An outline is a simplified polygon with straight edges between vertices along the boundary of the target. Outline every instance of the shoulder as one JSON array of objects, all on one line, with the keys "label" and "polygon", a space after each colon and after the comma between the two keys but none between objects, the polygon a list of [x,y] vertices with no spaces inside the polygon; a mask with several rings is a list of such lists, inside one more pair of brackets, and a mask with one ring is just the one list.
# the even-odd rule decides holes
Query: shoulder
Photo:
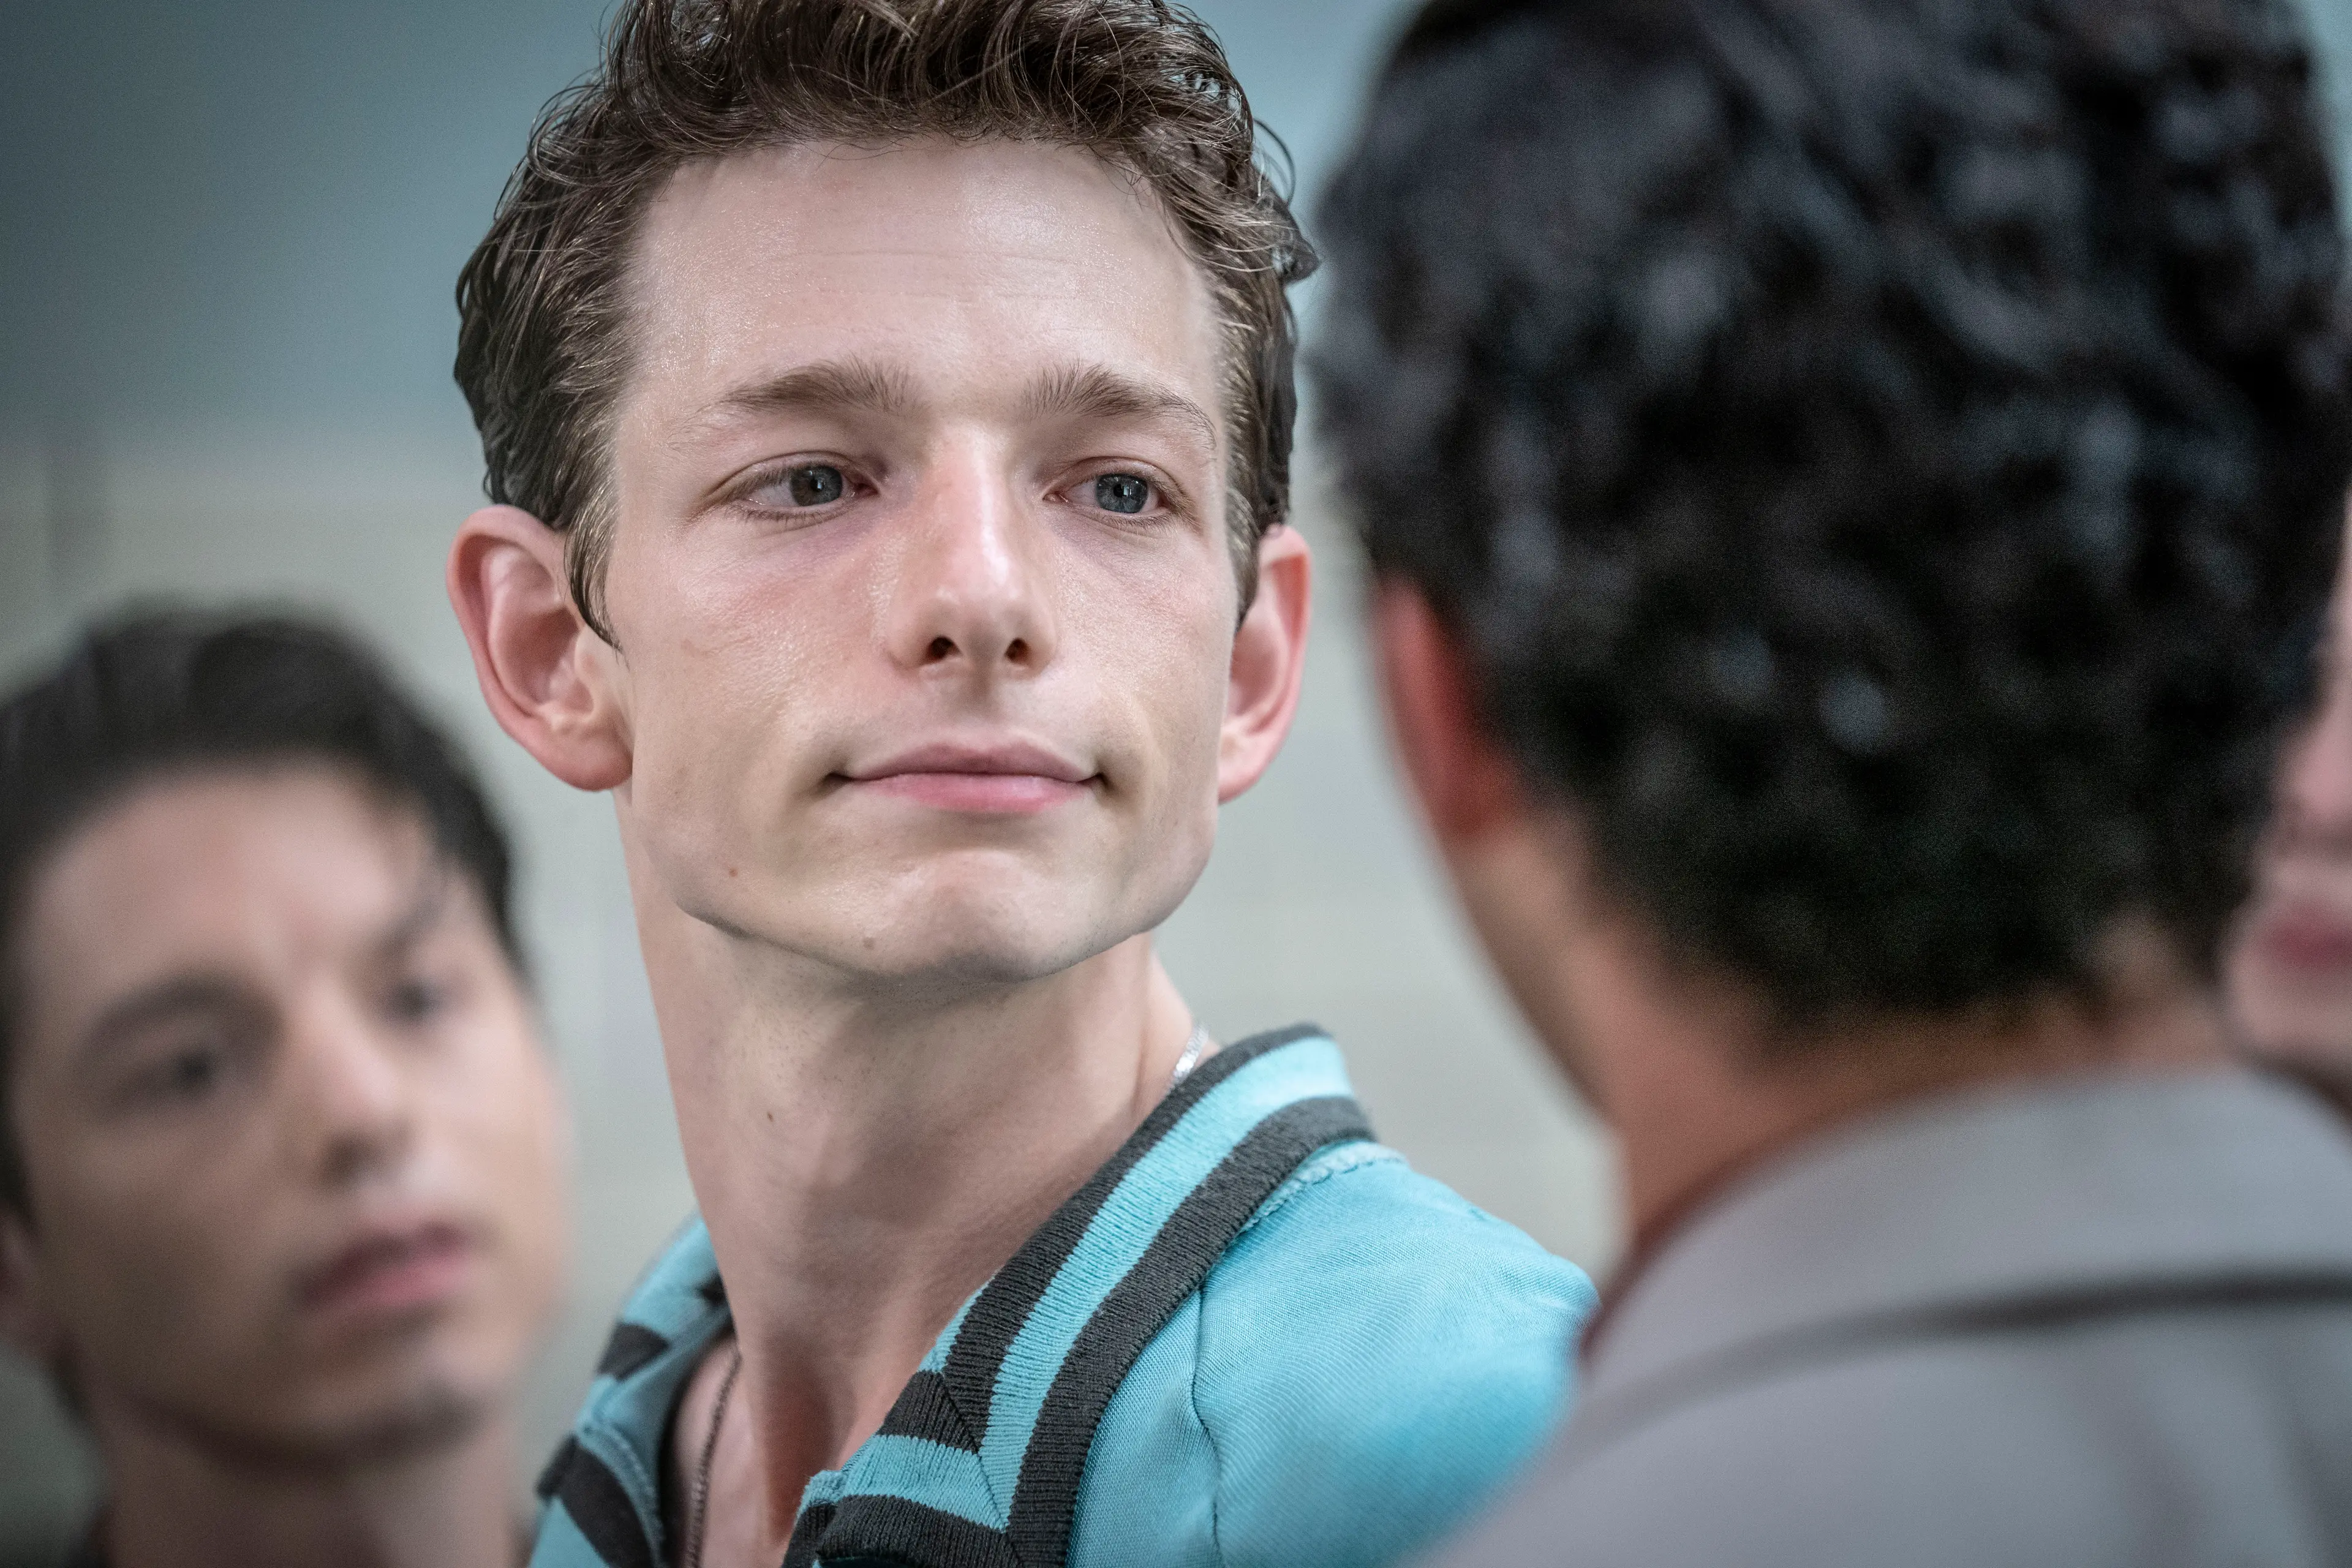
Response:
[{"label": "shoulder", "polygon": [[[1262,1204],[1208,1277],[1213,1316],[1220,1301],[1252,1310],[1277,1303],[1317,1321],[1370,1316],[1391,1321],[1408,1305],[1441,1310],[1455,1323],[1467,1310],[1499,1331],[1531,1330],[1560,1351],[1597,1302],[1595,1289],[1579,1268],[1546,1251],[1522,1231],[1475,1206],[1439,1182],[1415,1172],[1396,1152],[1370,1142],[1353,1142],[1328,1148],[1308,1159]],[[1300,1290],[1301,1282],[1336,1270],[1373,1292],[1377,1300],[1331,1288]],[[1248,1300],[1260,1292],[1275,1300],[1267,1304]]]},{"label": "shoulder", "polygon": [[1761,1568],[1808,1568],[1820,1563],[1897,1561],[1929,1568],[2025,1561],[2121,1568],[2150,1561],[2149,1542],[2163,1539],[2179,1563],[2340,1562],[2352,1543],[2352,1487],[2313,1456],[2352,1454],[2352,1314],[2307,1311],[2258,1323],[2254,1312],[2124,1313],[2106,1321],[2062,1313],[1986,1329],[1886,1340],[1858,1332],[1825,1355],[1784,1366],[1761,1357],[1634,1398],[1598,1394],[1523,1490],[1443,1562],[1447,1566],[1535,1560],[1567,1538],[1592,1568],[1702,1568],[1734,1560]]},{"label": "shoulder", "polygon": [[1210,1275],[1201,1292],[1193,1404],[1218,1461],[1218,1537],[1226,1562],[1333,1564],[1386,1562],[1442,1534],[1533,1458],[1565,1411],[1574,1337],[1596,1302],[1583,1273],[1375,1144],[1351,1143],[1323,1151],[1269,1197]]}]

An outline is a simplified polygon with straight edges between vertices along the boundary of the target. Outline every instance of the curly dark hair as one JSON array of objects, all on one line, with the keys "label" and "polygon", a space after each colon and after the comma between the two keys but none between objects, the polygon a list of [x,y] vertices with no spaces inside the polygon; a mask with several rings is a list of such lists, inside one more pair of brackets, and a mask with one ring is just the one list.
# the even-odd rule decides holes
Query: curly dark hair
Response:
[{"label": "curly dark hair", "polygon": [[1286,289],[1318,265],[1287,205],[1286,182],[1260,162],[1259,129],[1215,36],[1188,11],[1165,0],[623,0],[598,72],[550,102],[457,289],[461,329],[455,372],[482,437],[489,498],[525,509],[566,536],[572,597],[590,626],[605,636],[600,593],[614,521],[605,480],[606,419],[629,363],[626,272],[632,241],[653,194],[681,165],[759,147],[817,142],[876,144],[919,137],[1020,140],[1085,148],[1135,176],[1158,199],[1207,279],[1223,329],[1224,415],[1232,450],[1227,534],[1246,605],[1258,539],[1288,512],[1296,329]]},{"label": "curly dark hair", "polygon": [[0,1205],[25,1209],[24,1174],[11,1110],[13,1042],[23,1010],[17,957],[26,904],[40,872],[84,825],[131,791],[161,778],[306,762],[344,769],[387,802],[415,816],[429,830],[440,854],[478,889],[498,939],[520,975],[525,968],[512,909],[511,860],[507,837],[469,763],[363,646],[328,626],[273,614],[232,614],[151,606],[94,626],[59,663],[0,700]]},{"label": "curly dark hair", "polygon": [[1400,44],[1323,215],[1336,282],[1316,372],[1341,478],[1377,572],[1415,584],[1463,643],[1486,723],[1530,781],[1579,820],[1606,881],[1687,961],[1742,978],[1790,1023],[1994,1005],[2047,989],[2100,995],[2099,944],[2125,917],[2151,920],[2204,976],[2245,885],[2273,758],[2333,574],[2352,458],[2352,368],[2341,235],[2305,44],[2285,0],[1449,0],[1427,8]]}]

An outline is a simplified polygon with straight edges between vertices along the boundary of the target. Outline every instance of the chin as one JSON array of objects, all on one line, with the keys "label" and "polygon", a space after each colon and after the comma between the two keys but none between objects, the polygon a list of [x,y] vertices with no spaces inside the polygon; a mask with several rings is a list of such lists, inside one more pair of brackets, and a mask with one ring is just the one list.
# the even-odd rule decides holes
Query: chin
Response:
[{"label": "chin", "polygon": [[509,1407],[531,1341],[501,1315],[453,1314],[405,1344],[383,1344],[378,1352],[331,1370],[321,1368],[305,1388],[294,1389],[286,1413],[289,1439],[327,1457],[341,1456],[345,1462],[389,1462],[463,1443]]},{"label": "chin", "polygon": [[757,878],[694,886],[677,904],[682,913],[734,939],[771,946],[821,963],[854,988],[875,987],[903,997],[935,991],[942,996],[1031,982],[1058,973],[1157,927],[1181,902],[1199,876],[1199,865],[1147,861],[1134,866],[1113,845],[1075,868],[1072,855],[1041,858],[1001,854],[946,855],[881,871],[865,865],[772,869]]},{"label": "chin", "polygon": [[344,1386],[289,1393],[293,1396],[272,1409],[161,1407],[156,1411],[199,1446],[242,1466],[295,1475],[331,1476],[427,1459],[466,1444],[506,1411],[507,1391],[431,1371],[360,1387]]},{"label": "chin", "polygon": [[2352,1061],[2352,990],[2339,985],[2314,994],[2295,994],[2286,984],[2270,979],[2261,995],[2248,996],[2246,988],[2240,989],[2234,1012],[2239,1033],[2249,1049],[2258,1056],[2288,1060],[2310,1058]]},{"label": "chin", "polygon": [[944,997],[1028,983],[1065,971],[1125,940],[1125,934],[1062,934],[1032,929],[1022,931],[977,931],[967,925],[940,931],[902,931],[871,948],[859,945],[845,955],[845,966],[901,995],[935,991]]},{"label": "chin", "polygon": [[324,1426],[315,1436],[318,1451],[338,1458],[346,1465],[387,1464],[419,1458],[460,1446],[479,1433],[500,1406],[500,1400],[489,1391],[449,1381],[425,1380],[400,1392],[399,1396],[354,1410]]},{"label": "chin", "polygon": [[952,889],[897,906],[887,918],[859,931],[846,952],[849,968],[897,988],[933,982],[948,992],[1021,984],[1061,973],[1117,945],[1150,926],[1123,908],[1090,908],[1081,889],[1069,889],[1057,898],[1009,900],[999,897],[958,897]]}]

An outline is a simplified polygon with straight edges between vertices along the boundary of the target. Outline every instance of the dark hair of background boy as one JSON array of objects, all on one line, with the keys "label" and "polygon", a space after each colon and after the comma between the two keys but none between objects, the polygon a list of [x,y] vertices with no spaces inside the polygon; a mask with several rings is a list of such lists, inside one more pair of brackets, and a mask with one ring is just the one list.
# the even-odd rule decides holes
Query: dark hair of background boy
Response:
[{"label": "dark hair of background boy", "polygon": [[0,1202],[25,1210],[24,1174],[8,1095],[10,1056],[23,1010],[18,957],[27,901],[40,870],[79,826],[136,788],[157,781],[305,763],[341,769],[389,805],[415,814],[443,858],[477,886],[499,942],[520,971],[522,958],[512,919],[509,847],[468,764],[367,651],[334,629],[286,618],[155,611],[130,616],[92,630],[62,663],[0,703]]},{"label": "dark hair of background boy", "polygon": [[1336,280],[1318,382],[1347,489],[1377,570],[1416,584],[1462,641],[1486,721],[1530,783],[1572,814],[1606,882],[1686,960],[1755,985],[1788,1025],[2002,1003],[2053,987],[2096,998],[2101,942],[2126,918],[2147,920],[2203,974],[2244,891],[2278,740],[2304,701],[2312,634],[2331,584],[2352,446],[2343,237],[2299,20],[2286,0],[1590,0],[1578,4],[1433,5],[1400,49],[1325,213]]}]

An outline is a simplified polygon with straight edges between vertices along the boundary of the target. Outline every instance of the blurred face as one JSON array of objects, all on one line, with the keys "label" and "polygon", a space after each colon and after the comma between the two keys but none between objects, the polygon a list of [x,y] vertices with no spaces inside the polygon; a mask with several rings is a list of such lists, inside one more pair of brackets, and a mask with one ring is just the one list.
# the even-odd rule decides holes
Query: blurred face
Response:
[{"label": "blurred face", "polygon": [[649,210],[635,262],[635,366],[616,406],[613,465],[619,520],[605,587],[631,764],[622,811],[635,873],[694,917],[868,979],[929,974],[1007,982],[1055,972],[1158,923],[1188,892],[1210,852],[1218,800],[1244,787],[1222,744],[1239,597],[1224,539],[1226,447],[1219,411],[1218,337],[1206,285],[1150,198],[1088,153],[1038,145],[913,142],[878,151],[809,146],[733,156],[679,173]]},{"label": "blurred face", "polygon": [[2352,1066],[2352,592],[2340,578],[2320,653],[2321,704],[2307,729],[2287,748],[2282,761],[2273,823],[2262,852],[2255,893],[2229,963],[2228,977],[2236,1021],[2248,1044],[2268,1054]]},{"label": "blurred face", "polygon": [[436,858],[422,824],[325,768],[168,779],[142,788],[77,831],[41,869],[31,891],[19,960],[24,1005],[12,1068],[15,1129],[25,1156],[31,1215],[6,1217],[6,1324],[34,1355],[66,1361],[100,1430],[126,1418],[254,1455],[328,1462],[425,1444],[464,1432],[508,1394],[551,1307],[564,1259],[563,1129],[549,1064],[477,889]]}]

